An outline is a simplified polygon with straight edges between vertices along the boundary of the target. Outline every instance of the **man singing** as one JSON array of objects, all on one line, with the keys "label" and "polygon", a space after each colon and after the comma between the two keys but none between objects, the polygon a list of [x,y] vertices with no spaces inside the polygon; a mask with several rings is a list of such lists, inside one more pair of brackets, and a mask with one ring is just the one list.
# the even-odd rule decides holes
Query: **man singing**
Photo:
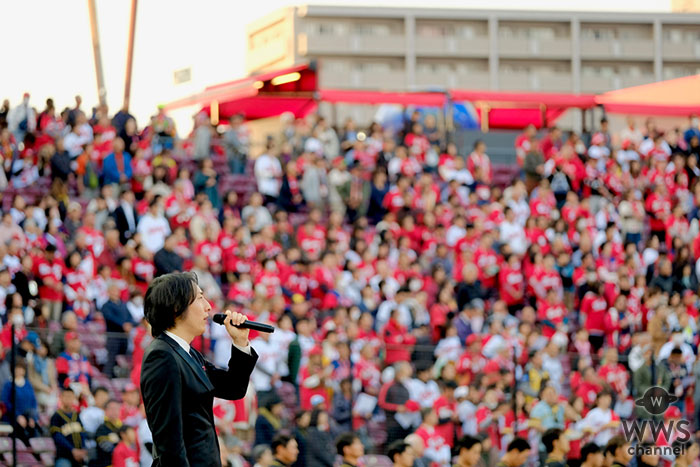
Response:
[{"label": "man singing", "polygon": [[244,398],[257,357],[248,340],[248,330],[235,327],[247,320],[244,315],[227,310],[226,329],[234,342],[227,370],[220,369],[204,359],[190,344],[194,338],[203,334],[206,328],[211,307],[197,283],[197,277],[192,273],[170,273],[157,278],[149,285],[145,298],[145,316],[151,326],[154,339],[144,353],[141,377],[141,388],[148,424],[153,434],[154,458],[153,466],[171,467],[176,466],[221,466],[219,448],[215,430],[212,406],[214,397],[230,400]]}]

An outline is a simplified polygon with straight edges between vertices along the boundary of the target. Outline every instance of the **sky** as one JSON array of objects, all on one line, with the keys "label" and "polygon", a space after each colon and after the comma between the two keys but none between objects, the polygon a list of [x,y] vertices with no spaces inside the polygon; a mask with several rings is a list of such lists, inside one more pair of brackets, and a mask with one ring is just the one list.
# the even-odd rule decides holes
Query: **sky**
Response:
[{"label": "sky", "polygon": [[[153,113],[157,105],[171,101],[180,96],[200,91],[206,86],[243,77],[245,72],[245,27],[250,22],[279,8],[305,3],[286,0],[258,0],[252,3],[239,0],[141,0],[138,4],[130,109],[140,122]],[[73,105],[73,96],[80,94],[87,110],[98,102],[87,0],[22,0],[0,2],[0,12],[6,44],[3,48],[4,68],[0,81],[0,99],[8,98],[13,106],[17,104],[24,92],[30,92],[33,105],[41,110],[47,97],[53,97],[58,109]],[[99,34],[108,104],[112,113],[121,107],[123,100],[129,15],[131,0],[96,0]],[[430,0],[430,7],[494,9],[659,12],[670,12],[670,0],[488,0]],[[415,7],[427,6],[425,0],[327,1],[309,3],[341,5],[369,5]],[[172,86],[174,70],[192,68],[192,84]]]}]

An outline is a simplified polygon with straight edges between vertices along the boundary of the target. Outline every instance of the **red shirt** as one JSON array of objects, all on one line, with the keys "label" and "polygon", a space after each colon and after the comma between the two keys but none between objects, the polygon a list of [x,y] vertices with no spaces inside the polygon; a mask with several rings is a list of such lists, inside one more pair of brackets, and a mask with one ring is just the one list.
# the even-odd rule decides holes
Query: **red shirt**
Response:
[{"label": "red shirt", "polygon": [[480,247],[476,251],[474,255],[474,260],[479,272],[479,278],[482,282],[482,285],[486,288],[492,288],[496,286],[496,279],[498,275],[500,266],[500,257],[491,249],[485,250]]},{"label": "red shirt", "polygon": [[298,244],[303,251],[313,258],[317,258],[325,247],[325,235],[321,236],[315,229],[310,232],[309,233],[305,227],[302,227],[297,234],[297,238]]},{"label": "red shirt", "polygon": [[446,423],[440,424],[435,427],[437,434],[442,437],[451,448],[454,446],[455,425],[452,419],[457,409],[457,405],[455,401],[448,401],[445,395],[441,396],[434,402],[433,407],[437,413],[440,420],[449,419]]},{"label": "red shirt", "polygon": [[[40,258],[38,262],[34,265],[36,275],[44,282],[39,288],[39,295],[43,300],[54,301],[63,301],[63,286],[61,283],[63,277],[66,272],[66,268],[62,259],[54,258],[52,265],[44,258]],[[48,281],[52,281],[59,286],[56,289],[45,284]]]},{"label": "red shirt", "polygon": [[118,443],[112,454],[112,467],[138,467],[140,464],[136,446],[130,446],[122,442]]},{"label": "red shirt", "polygon": [[669,216],[671,213],[671,203],[668,198],[660,196],[656,193],[652,193],[646,200],[645,207],[647,211],[652,213],[650,220],[651,231],[664,231],[666,228],[664,216]]},{"label": "red shirt", "polygon": [[525,287],[524,277],[521,270],[512,268],[506,264],[499,272],[499,288],[501,297],[507,305],[514,305],[523,303]]},{"label": "red shirt", "polygon": [[405,205],[402,193],[394,186],[384,197],[383,202],[384,207],[388,210],[395,213],[399,211]]},{"label": "red shirt", "polygon": [[538,319],[542,322],[547,322],[547,324],[543,324],[542,329],[542,333],[544,337],[550,338],[555,334],[557,326],[563,323],[567,313],[566,307],[562,304],[552,304],[546,303],[538,309]]},{"label": "red shirt", "polygon": [[598,374],[602,378],[619,394],[627,394],[627,385],[629,378],[629,374],[623,365],[619,364],[614,365],[610,364],[607,364],[600,367]]},{"label": "red shirt", "polygon": [[389,365],[401,361],[410,361],[412,348],[416,341],[416,338],[406,330],[406,328],[392,319],[388,323],[382,333],[386,347],[385,365]]},{"label": "red shirt", "polygon": [[200,256],[204,256],[207,260],[209,267],[220,266],[222,262],[223,257],[223,253],[222,249],[219,244],[208,240],[203,241],[198,243],[195,248],[195,255]]},{"label": "red shirt", "polygon": [[425,160],[425,153],[430,149],[430,145],[429,141],[426,136],[422,134],[418,135],[413,133],[409,133],[405,139],[405,145],[408,149],[411,155],[415,156],[419,163],[423,164]]},{"label": "red shirt", "polygon": [[589,334],[600,335],[604,334],[605,328],[605,317],[608,307],[606,299],[588,291],[582,300],[581,305],[581,310],[585,317],[585,328],[588,330]]}]

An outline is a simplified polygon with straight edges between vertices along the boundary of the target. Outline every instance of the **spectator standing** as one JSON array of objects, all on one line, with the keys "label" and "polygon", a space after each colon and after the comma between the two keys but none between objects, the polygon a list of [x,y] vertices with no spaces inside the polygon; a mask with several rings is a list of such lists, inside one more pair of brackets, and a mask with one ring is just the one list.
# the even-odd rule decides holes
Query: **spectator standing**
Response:
[{"label": "spectator standing", "polygon": [[244,127],[244,117],[240,114],[236,114],[229,120],[230,127],[225,133],[223,137],[223,144],[226,152],[226,156],[232,173],[237,174],[244,174],[246,165],[248,152],[248,137],[247,132]]},{"label": "spectator standing", "polygon": [[25,134],[34,132],[37,124],[36,115],[30,104],[30,93],[24,93],[21,103],[9,111],[7,115],[8,130],[14,134],[16,141],[23,141]]},{"label": "spectator standing", "polygon": [[114,284],[108,287],[109,301],[104,304],[101,310],[106,322],[106,329],[108,334],[106,347],[108,352],[108,358],[103,371],[108,375],[115,376],[114,371],[115,360],[118,355],[124,355],[127,353],[128,341],[128,336],[133,328],[134,324],[130,313],[126,305],[121,299],[121,291],[118,285]]},{"label": "spectator standing", "polygon": [[270,140],[267,145],[266,151],[255,160],[254,171],[257,183],[258,190],[265,198],[265,203],[274,203],[279,195],[280,187],[280,182],[282,175],[282,168],[279,159],[273,155],[274,143]]},{"label": "spectator standing", "polygon": [[136,200],[134,193],[130,190],[126,190],[121,193],[120,202],[112,214],[115,220],[117,228],[119,232],[120,241],[122,245],[126,245],[127,241],[133,237],[136,234],[139,221],[139,217],[134,207]]},{"label": "spectator standing", "polygon": [[193,153],[193,159],[198,162],[211,157],[211,146],[213,129],[208,117],[204,112],[201,112],[195,116],[195,127],[193,139],[194,150]]},{"label": "spectator standing", "polygon": [[328,449],[333,444],[331,436],[329,431],[330,427],[328,413],[324,410],[316,408],[311,415],[309,429],[309,440],[307,458],[307,467],[333,467],[335,459],[333,451]]},{"label": "spectator standing", "polygon": [[131,181],[132,175],[131,155],[125,151],[125,142],[120,138],[115,138],[113,145],[113,152],[106,157],[103,162],[103,184],[125,184]]},{"label": "spectator standing", "polygon": [[205,193],[211,202],[212,206],[216,211],[222,208],[222,201],[218,191],[218,175],[213,166],[213,160],[210,158],[205,158],[200,163],[200,169],[195,173],[193,182],[195,191],[195,193]]},{"label": "spectator standing", "polygon": [[167,220],[162,213],[161,198],[157,196],[149,203],[149,208],[147,213],[139,219],[137,226],[137,232],[141,235],[142,241],[151,253],[156,253],[163,247],[166,238],[171,232],[170,226]]},{"label": "spectator standing", "polygon": [[418,410],[419,406],[416,402],[409,400],[409,391],[406,386],[410,380],[412,369],[408,362],[399,362],[395,367],[395,374],[394,381],[384,385],[380,391],[379,398],[379,406],[385,411],[387,420],[386,428],[387,432],[387,443],[389,444],[397,440],[405,438],[411,431],[411,426],[407,412],[414,412]]}]

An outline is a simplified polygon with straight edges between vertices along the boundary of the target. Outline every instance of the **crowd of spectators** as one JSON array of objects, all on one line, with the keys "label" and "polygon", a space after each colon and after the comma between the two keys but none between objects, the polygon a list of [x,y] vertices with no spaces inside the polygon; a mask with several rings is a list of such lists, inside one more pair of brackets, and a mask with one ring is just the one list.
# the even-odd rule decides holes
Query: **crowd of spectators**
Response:
[{"label": "crowd of spectators", "polygon": [[[143,313],[143,296],[152,277],[179,270],[194,270],[215,312],[231,309],[276,326],[275,334],[250,334],[259,359],[244,400],[216,402],[215,413],[224,465],[267,465],[333,466],[338,454],[353,466],[368,452],[386,455],[397,465],[532,465],[688,464],[697,465],[695,442],[679,458],[627,457],[621,421],[635,419],[690,420],[694,434],[700,427],[700,365],[697,361],[700,191],[700,127],[694,115],[687,129],[662,130],[649,118],[641,129],[632,118],[624,130],[611,135],[604,120],[591,136],[528,127],[514,144],[520,173],[499,185],[483,141],[465,153],[439,131],[432,116],[414,112],[401,132],[391,134],[376,123],[362,130],[350,120],[337,131],[323,117],[281,118],[280,131],[269,136],[261,155],[251,158],[249,130],[240,114],[219,128],[198,114],[192,134],[181,139],[163,108],[142,128],[125,109],[111,116],[104,105],[86,113],[78,96],[74,107],[57,112],[51,100],[37,113],[27,94],[15,108],[6,102],[0,110],[0,187],[4,193],[0,237],[0,283],[2,415],[26,446],[38,437],[54,437],[57,465],[149,465],[150,440],[138,391],[140,360],[151,338]],[[214,326],[192,345],[220,366],[228,363],[230,348],[224,328]],[[654,416],[633,402],[653,386],[662,386],[677,399],[664,415]],[[13,338],[17,346],[16,393],[12,407],[9,361]],[[254,179],[256,190],[240,189]]]}]

